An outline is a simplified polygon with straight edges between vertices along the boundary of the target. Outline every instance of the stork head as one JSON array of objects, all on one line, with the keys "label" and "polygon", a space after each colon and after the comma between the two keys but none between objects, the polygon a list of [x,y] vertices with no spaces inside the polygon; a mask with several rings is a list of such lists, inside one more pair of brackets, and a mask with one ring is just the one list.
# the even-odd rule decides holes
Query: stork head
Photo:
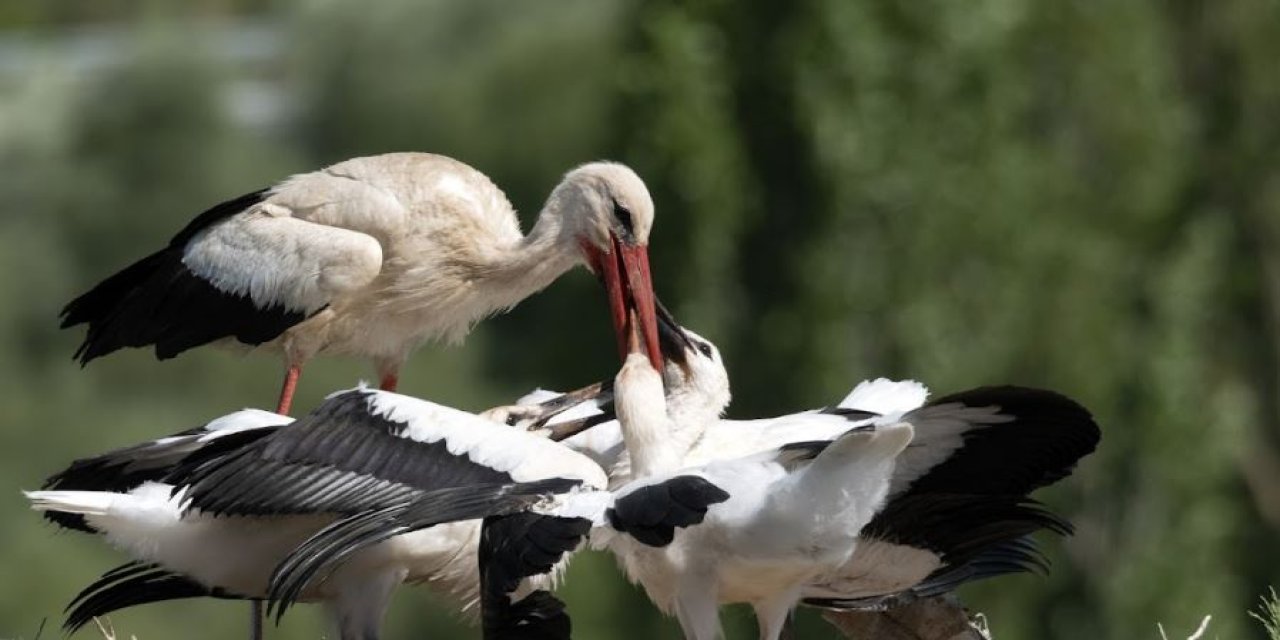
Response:
[{"label": "stork head", "polygon": [[579,166],[567,173],[551,197],[561,196],[565,214],[565,227],[580,241],[586,242],[601,252],[612,251],[612,242],[616,240],[628,246],[647,246],[654,216],[654,204],[643,180],[627,166],[611,162],[594,162]]},{"label": "stork head", "polygon": [[[628,353],[622,369],[612,384],[600,383],[571,394],[559,395],[543,403],[544,411],[535,413],[529,428],[541,428],[556,416],[586,401],[614,402],[615,408],[621,403],[627,404],[634,417],[637,409],[630,408],[648,405],[657,408],[653,416],[641,419],[655,420],[659,409],[665,409],[671,430],[695,434],[703,427],[722,415],[731,399],[728,376],[718,350],[715,345],[693,332],[680,326],[659,300],[655,300],[658,317],[659,344],[666,364],[660,376],[644,352],[635,322],[628,322]],[[590,418],[562,422],[551,434],[552,439],[561,440],[570,437],[599,422]],[[623,385],[623,391],[619,393],[618,385]],[[618,393],[626,397],[619,401]]]},{"label": "stork head", "polygon": [[731,401],[729,378],[718,348],[711,342],[692,331],[679,325],[669,311],[658,300],[657,307],[660,344],[666,363],[663,373],[671,414],[706,420],[720,417]]},{"label": "stork head", "polygon": [[654,213],[652,200],[643,181],[628,167],[617,163],[597,162],[581,166],[569,172],[553,192],[550,203],[560,212],[562,236],[576,244],[589,268],[600,277],[606,290],[620,355],[626,357],[628,311],[635,310],[645,353],[655,369],[662,370],[663,364],[658,340],[653,290],[647,246]]}]

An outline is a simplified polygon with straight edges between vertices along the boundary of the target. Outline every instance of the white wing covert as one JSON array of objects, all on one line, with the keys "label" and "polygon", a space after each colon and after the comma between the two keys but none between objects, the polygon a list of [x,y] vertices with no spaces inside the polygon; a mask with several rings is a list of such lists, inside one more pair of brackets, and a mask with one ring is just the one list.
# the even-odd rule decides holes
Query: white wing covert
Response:
[{"label": "white wing covert", "polygon": [[381,271],[382,247],[376,239],[363,233],[294,218],[290,209],[269,201],[199,232],[184,246],[182,260],[190,271],[225,293],[250,298],[259,309],[277,307],[310,315],[327,305],[335,298],[368,286]]}]

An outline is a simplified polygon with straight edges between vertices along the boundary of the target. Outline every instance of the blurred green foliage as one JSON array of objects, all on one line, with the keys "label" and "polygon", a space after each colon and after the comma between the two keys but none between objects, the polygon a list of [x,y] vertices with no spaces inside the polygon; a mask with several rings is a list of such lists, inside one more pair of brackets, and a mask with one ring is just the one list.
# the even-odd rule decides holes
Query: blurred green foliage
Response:
[{"label": "blurred green foliage", "polygon": [[[59,306],[93,282],[155,247],[208,204],[342,158],[395,150],[438,151],[474,164],[506,189],[528,225],[557,176],[576,164],[605,156],[632,164],[649,182],[659,209],[652,247],[659,288],[685,322],[722,346],[735,383],[734,416],[753,417],[830,403],[864,376],[919,378],[940,392],[1001,381],[1047,386],[1077,397],[1095,412],[1105,431],[1103,448],[1046,498],[1078,524],[1075,538],[1045,541],[1054,566],[1050,577],[1009,577],[964,590],[965,602],[989,615],[996,638],[1155,638],[1155,623],[1189,631],[1208,613],[1218,638],[1264,637],[1246,613],[1268,584],[1280,583],[1280,404],[1280,73],[1280,5],[1270,0],[1077,2],[812,0],[745,4],[717,0],[284,2],[98,3],[0,1],[0,372],[0,511],[0,637],[53,637],[65,601],[120,557],[94,539],[52,532],[17,495],[75,457],[182,429],[241,406],[270,404],[279,378],[275,357],[205,350],[160,364],[143,351],[115,355],[80,372],[69,359],[80,334],[55,330]],[[406,391],[472,409],[498,404],[535,385],[566,387],[609,376],[615,363],[603,307],[591,279],[578,272],[477,330],[464,349],[424,348],[405,373]],[[602,556],[575,563],[564,589],[581,638],[677,637]],[[115,615],[116,629],[143,639],[236,637],[247,617],[240,603],[161,604]],[[477,633],[422,588],[401,590],[387,636],[475,637]],[[299,407],[366,374],[363,363],[328,361],[307,370]],[[316,637],[325,625],[318,612],[302,609],[271,637]],[[735,608],[725,613],[731,638],[751,634],[750,616]],[[800,637],[835,637],[813,613],[804,614]]]}]

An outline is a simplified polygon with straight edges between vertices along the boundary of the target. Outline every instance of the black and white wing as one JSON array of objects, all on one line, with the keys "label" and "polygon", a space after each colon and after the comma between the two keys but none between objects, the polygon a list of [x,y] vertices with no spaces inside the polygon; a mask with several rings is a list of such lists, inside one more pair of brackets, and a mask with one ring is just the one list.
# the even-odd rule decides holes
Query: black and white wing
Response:
[{"label": "black and white wing", "polygon": [[[1054,392],[1020,387],[982,387],[940,398],[902,417],[915,427],[915,440],[897,459],[887,503],[863,530],[858,549],[844,569],[805,590],[806,603],[843,608],[875,608],[950,589],[966,581],[1042,567],[1044,562],[1027,536],[1043,529],[1066,536],[1071,531],[1069,523],[1028,496],[1031,492],[1068,476],[1081,458],[1095,450],[1101,433],[1089,412],[1073,400]],[[867,580],[865,576],[881,576],[879,580]]]},{"label": "black and white wing", "polygon": [[891,497],[907,493],[950,492],[961,490],[965,493],[998,495],[1025,495],[1036,489],[1053,483],[1069,475],[1079,460],[1093,451],[1100,439],[1100,430],[1088,411],[1070,398],[1051,391],[1014,386],[976,388],[939,398],[903,418],[916,426],[917,436],[910,448],[899,458],[892,483]]},{"label": "black and white wing", "polygon": [[67,607],[67,617],[63,627],[69,635],[96,618],[100,618],[119,610],[139,605],[173,600],[205,597],[242,600],[249,598],[217,588],[210,588],[186,577],[153,564],[131,562],[109,571],[80,592]]},{"label": "black and white wing", "polygon": [[481,519],[491,515],[521,512],[558,495],[580,490],[584,484],[579,480],[552,478],[528,483],[480,484],[414,492],[395,504],[365,510],[333,522],[296,547],[273,571],[268,591],[269,611],[274,610],[278,618],[284,615],[308,585],[324,577],[351,555],[396,536],[447,523]]},{"label": "black and white wing", "polygon": [[309,414],[248,446],[184,466],[167,479],[172,485],[185,487],[190,509],[221,515],[279,515],[321,513],[350,514],[396,504],[420,491],[477,485],[498,485],[564,477],[600,487],[605,481],[604,471],[588,459],[548,440],[502,426],[469,413],[396,393],[359,388],[334,394]]},{"label": "black and white wing", "polygon": [[[268,598],[280,616],[313,580],[326,575],[349,556],[390,538],[450,522],[483,519],[481,549],[482,606],[494,608],[484,610],[486,638],[509,637],[525,624],[512,611],[524,611],[509,599],[522,579],[547,573],[581,545],[593,531],[601,529],[628,536],[647,546],[664,546],[673,540],[675,529],[700,524],[710,506],[728,500],[729,494],[702,476],[676,475],[633,483],[614,492],[596,489],[577,481],[562,478],[505,485],[480,485],[424,492],[402,503],[353,515],[327,526],[294,550],[273,574]],[[533,613],[547,613],[545,596],[525,603]]]},{"label": "black and white wing", "polygon": [[366,226],[361,219],[402,208],[394,199],[363,183],[318,172],[295,177],[274,188],[260,190],[219,204],[201,213],[169,241],[167,246],[112,275],[66,305],[61,314],[63,328],[87,323],[86,337],[74,356],[83,364],[122,348],[153,346],[158,359],[168,359],[187,349],[227,338],[252,346],[268,342],[329,304],[335,297],[370,284],[382,268],[382,246],[374,237],[356,230]]},{"label": "black and white wing", "polygon": [[[126,492],[144,483],[161,481],[189,456],[210,450],[226,451],[247,444],[267,435],[277,428],[292,422],[292,418],[261,410],[245,409],[216,419],[204,425],[152,441],[117,449],[100,455],[73,461],[69,467],[48,478],[41,487],[46,490]],[[63,527],[93,533],[82,515],[48,510],[44,516]]]}]

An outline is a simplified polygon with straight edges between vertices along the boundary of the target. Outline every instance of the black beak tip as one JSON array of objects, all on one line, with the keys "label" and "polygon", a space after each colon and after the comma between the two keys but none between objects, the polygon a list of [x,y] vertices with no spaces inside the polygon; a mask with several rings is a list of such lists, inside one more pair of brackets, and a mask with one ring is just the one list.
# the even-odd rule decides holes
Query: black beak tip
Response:
[{"label": "black beak tip", "polygon": [[688,366],[687,351],[694,347],[673,315],[656,296],[654,300],[657,318],[659,345],[664,359],[675,363],[683,368]]}]

